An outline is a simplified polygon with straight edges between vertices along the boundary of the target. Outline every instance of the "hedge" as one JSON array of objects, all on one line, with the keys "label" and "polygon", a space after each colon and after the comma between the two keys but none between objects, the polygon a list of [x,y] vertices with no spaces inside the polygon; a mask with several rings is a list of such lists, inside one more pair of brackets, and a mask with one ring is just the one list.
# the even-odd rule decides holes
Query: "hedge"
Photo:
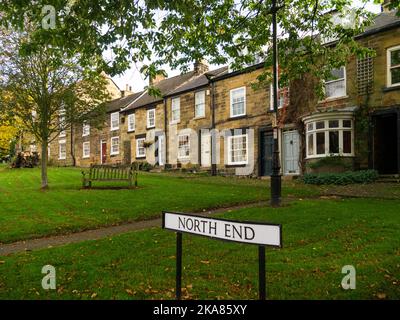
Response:
[{"label": "hedge", "polygon": [[363,170],[359,171],[351,171],[340,173],[318,173],[320,174],[312,173],[308,173],[303,176],[303,180],[305,184],[326,185],[332,184],[335,185],[345,185],[359,183],[369,183],[373,182],[377,179],[379,175],[376,170]]}]

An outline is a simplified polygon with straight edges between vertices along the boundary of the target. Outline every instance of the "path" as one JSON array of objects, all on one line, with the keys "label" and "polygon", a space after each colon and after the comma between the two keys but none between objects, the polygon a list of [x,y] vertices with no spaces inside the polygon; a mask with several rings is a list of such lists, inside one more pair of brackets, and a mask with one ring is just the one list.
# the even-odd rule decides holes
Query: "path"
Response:
[{"label": "path", "polygon": [[[162,222],[161,218],[157,218],[155,219],[127,223],[115,226],[110,226],[92,230],[63,235],[20,241],[8,244],[0,245],[0,256],[8,255],[19,252],[35,250],[54,247],[83,241],[100,239],[128,232],[141,230],[161,226]],[[231,210],[235,210],[245,208],[264,206],[269,203],[265,201],[264,201],[228,207],[197,213],[196,214],[204,216],[225,212]]]}]

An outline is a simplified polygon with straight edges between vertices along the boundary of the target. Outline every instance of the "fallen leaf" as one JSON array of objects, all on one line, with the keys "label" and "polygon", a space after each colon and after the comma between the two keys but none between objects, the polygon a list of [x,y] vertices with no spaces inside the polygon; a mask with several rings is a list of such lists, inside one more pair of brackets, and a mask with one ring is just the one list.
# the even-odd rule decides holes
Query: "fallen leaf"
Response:
[{"label": "fallen leaf", "polygon": [[386,294],[384,293],[378,293],[377,295],[378,299],[385,299],[386,298]]}]

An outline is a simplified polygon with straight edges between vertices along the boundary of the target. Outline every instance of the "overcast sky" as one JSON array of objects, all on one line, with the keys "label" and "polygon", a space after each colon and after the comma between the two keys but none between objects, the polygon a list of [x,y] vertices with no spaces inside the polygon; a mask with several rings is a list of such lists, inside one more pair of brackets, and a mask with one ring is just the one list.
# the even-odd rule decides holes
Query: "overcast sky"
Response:
[{"label": "overcast sky", "polygon": [[[123,74],[118,76],[113,77],[113,79],[118,86],[121,90],[125,90],[126,86],[127,85],[131,86],[133,91],[136,92],[141,91],[147,85],[148,81],[144,79],[143,75],[139,71],[142,65],[140,64],[132,64],[130,69]],[[370,11],[377,13],[381,11],[380,5],[377,5],[370,1],[366,8]],[[174,76],[180,73],[179,70],[171,70],[167,65],[163,68],[166,70],[169,77]],[[354,6],[359,6],[362,1],[357,0],[353,1]],[[210,66],[211,70],[218,66]]]}]

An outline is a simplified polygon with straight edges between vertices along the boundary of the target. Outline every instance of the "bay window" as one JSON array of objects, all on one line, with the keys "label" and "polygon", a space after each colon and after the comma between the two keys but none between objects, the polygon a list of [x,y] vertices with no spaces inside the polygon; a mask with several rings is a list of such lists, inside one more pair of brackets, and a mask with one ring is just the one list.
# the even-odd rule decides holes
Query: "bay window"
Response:
[{"label": "bay window", "polygon": [[352,118],[335,118],[319,119],[321,118],[314,120],[310,119],[305,121],[306,127],[306,142],[307,158],[312,158],[329,156],[333,155],[344,156],[353,156],[354,152],[353,141],[354,127]]}]

